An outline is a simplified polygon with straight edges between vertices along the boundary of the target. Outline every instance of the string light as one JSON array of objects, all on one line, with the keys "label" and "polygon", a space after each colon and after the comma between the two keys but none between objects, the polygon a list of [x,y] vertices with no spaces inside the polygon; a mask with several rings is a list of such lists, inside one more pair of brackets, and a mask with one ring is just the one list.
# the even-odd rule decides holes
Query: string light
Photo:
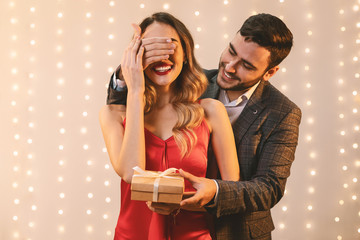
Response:
[{"label": "string light", "polygon": [[280,223],[279,226],[279,227],[281,230],[285,228],[285,224],[284,223]]},{"label": "string light", "polygon": [[[17,1],[9,1],[5,8],[7,19],[4,24],[10,28],[5,39],[11,45],[3,55],[12,63],[5,70],[6,74],[5,78],[10,80],[6,87],[12,96],[4,102],[12,110],[8,120],[11,127],[10,140],[14,147],[9,148],[13,178],[10,182],[13,203],[16,207],[32,209],[28,216],[16,211],[10,215],[12,237],[30,240],[37,237],[24,234],[18,226],[22,225],[33,230],[42,227],[39,221],[35,221],[44,209],[35,196],[40,193],[40,188],[34,178],[40,176],[36,164],[44,163],[38,157],[46,154],[39,154],[37,149],[56,151],[46,162],[51,162],[56,168],[48,170],[53,171],[58,207],[54,208],[60,220],[54,223],[60,238],[64,238],[64,232],[70,230],[65,222],[69,211],[67,201],[74,198],[76,193],[69,191],[69,183],[78,186],[89,186],[91,193],[85,192],[88,202],[81,210],[88,220],[82,223],[82,229],[90,234],[99,230],[110,239],[113,233],[113,221],[106,226],[105,230],[95,226],[91,219],[95,213],[93,199],[98,197],[107,203],[105,209],[98,215],[104,220],[113,219],[108,213],[111,208],[119,204],[113,189],[119,179],[111,180],[112,167],[108,162],[106,146],[92,142],[99,139],[98,130],[92,122],[96,118],[100,96],[96,95],[107,82],[103,81],[104,75],[99,76],[96,71],[101,68],[111,74],[114,70],[114,63],[121,58],[121,44],[125,41],[122,35],[117,35],[121,22],[115,11],[134,3],[138,10],[146,8],[146,13],[158,9],[170,10],[170,3],[151,4],[110,1],[105,2],[106,11],[99,17],[97,5],[90,1],[86,0],[81,10],[70,9],[62,0],[58,0],[49,22],[52,26],[47,39],[42,38],[47,23],[39,21],[44,15],[43,9],[31,3],[24,4],[21,11]],[[359,9],[360,0],[355,0],[337,7],[334,12],[338,13],[339,23],[334,30],[341,40],[332,45],[333,50],[338,51],[339,58],[333,58],[336,74],[328,81],[339,90],[334,95],[333,104],[329,101],[335,114],[333,121],[339,124],[338,128],[330,129],[338,138],[332,150],[330,146],[326,149],[333,152],[339,174],[338,183],[342,191],[335,203],[341,210],[330,218],[340,225],[349,221],[342,211],[357,203],[358,171],[360,167],[360,159],[356,157],[359,149],[358,135],[360,130],[358,121],[359,107],[358,84],[353,82],[360,78],[358,70],[359,58],[357,50],[352,50],[360,45],[360,35],[356,32],[360,27],[360,21],[356,19]],[[300,54],[306,60],[296,59],[299,69],[294,69],[294,63],[285,66],[282,62],[278,77],[305,74],[299,89],[303,89],[302,107],[303,115],[302,133],[298,149],[306,147],[304,153],[298,152],[307,162],[305,172],[310,177],[309,184],[304,188],[306,203],[301,209],[310,215],[302,223],[303,228],[315,233],[318,227],[311,218],[320,213],[317,204],[319,197],[317,181],[324,178],[326,173],[318,168],[326,158],[322,153],[323,149],[317,145],[321,140],[316,133],[321,122],[316,112],[321,105],[314,94],[319,92],[319,84],[313,74],[318,70],[313,63],[321,53],[319,48],[313,48],[324,31],[317,26],[319,17],[313,10],[313,2],[307,1],[308,8],[301,10],[306,26],[302,27],[304,41],[298,40],[292,54]],[[190,22],[199,20],[196,25],[188,25],[198,33],[195,47],[201,55],[208,51],[205,39],[209,29],[205,8],[192,7],[184,19]],[[236,1],[223,0],[218,7],[222,15],[215,17],[222,30],[218,32],[218,38],[225,42],[229,39],[229,30],[236,21],[228,10],[236,9]],[[75,41],[68,42],[74,36],[69,20],[75,13],[84,19],[79,31],[82,36]],[[44,106],[33,100],[41,98],[43,90],[38,87],[44,83],[49,97],[45,101],[49,106],[44,123],[35,121],[41,114],[45,114]],[[280,19],[290,19],[286,8],[292,4],[288,1],[280,0],[273,6],[281,8],[279,14]],[[80,175],[81,183],[74,183],[69,171],[78,165],[85,167]],[[278,231],[287,232],[291,224],[284,220],[274,218]],[[280,208],[281,214],[286,217],[294,208],[292,202],[283,202]],[[280,81],[277,86],[290,95],[295,88],[293,83],[286,84]],[[48,129],[49,136],[57,135],[43,144],[40,132]],[[95,187],[98,182],[108,192],[100,194]],[[94,22],[99,22],[102,30],[111,27],[108,33],[101,32]],[[295,196],[291,188],[290,193],[286,190],[286,197],[283,201]],[[339,232],[335,237],[340,240],[345,239],[345,233]],[[360,227],[354,224],[352,232],[360,232]],[[76,53],[76,64],[68,60]],[[254,14],[261,11],[257,8],[252,11],[246,10]],[[106,44],[106,48],[98,49],[99,44]],[[360,216],[358,208],[355,213],[356,217]],[[72,71],[81,67],[84,71]],[[175,3],[171,8],[177,12]],[[27,193],[25,199],[20,193]],[[68,93],[78,93],[75,97]],[[105,174],[106,178],[100,178],[101,174]],[[19,46],[28,46],[24,50]],[[36,63],[45,63],[42,67]],[[23,28],[27,31],[18,31]]]}]

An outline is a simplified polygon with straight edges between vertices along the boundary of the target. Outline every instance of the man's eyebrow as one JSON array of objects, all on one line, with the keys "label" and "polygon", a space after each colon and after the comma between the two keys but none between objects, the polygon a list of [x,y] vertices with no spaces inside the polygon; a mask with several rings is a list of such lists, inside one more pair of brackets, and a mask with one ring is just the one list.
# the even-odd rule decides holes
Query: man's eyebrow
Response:
[{"label": "man's eyebrow", "polygon": [[231,42],[229,43],[229,47],[234,54],[237,55],[237,53]]},{"label": "man's eyebrow", "polygon": [[[254,70],[258,70],[257,69],[253,64],[246,60],[242,58],[241,57],[241,61],[242,61],[248,65]],[[237,55],[238,55],[234,47],[230,41],[229,46],[229,47],[234,54]]]},{"label": "man's eyebrow", "polygon": [[242,58],[242,61],[248,65],[254,70],[257,70],[257,68],[252,64],[246,60]]},{"label": "man's eyebrow", "polygon": [[173,41],[177,42],[179,41],[173,38],[170,39]]}]

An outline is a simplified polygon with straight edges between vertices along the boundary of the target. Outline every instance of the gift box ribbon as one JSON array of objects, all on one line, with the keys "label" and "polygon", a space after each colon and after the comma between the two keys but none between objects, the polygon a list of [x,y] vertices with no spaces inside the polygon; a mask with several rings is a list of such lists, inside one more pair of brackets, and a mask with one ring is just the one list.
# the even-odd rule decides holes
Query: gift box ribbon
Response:
[{"label": "gift box ribbon", "polygon": [[179,177],[167,176],[170,174],[177,173],[175,172],[179,169],[175,168],[170,168],[166,170],[163,172],[156,172],[146,171],[137,166],[132,169],[139,173],[138,174],[134,174],[134,176],[139,176],[144,177],[155,178],[153,192],[153,202],[157,202],[158,200],[159,187],[160,179],[163,178],[173,178],[175,179]]}]

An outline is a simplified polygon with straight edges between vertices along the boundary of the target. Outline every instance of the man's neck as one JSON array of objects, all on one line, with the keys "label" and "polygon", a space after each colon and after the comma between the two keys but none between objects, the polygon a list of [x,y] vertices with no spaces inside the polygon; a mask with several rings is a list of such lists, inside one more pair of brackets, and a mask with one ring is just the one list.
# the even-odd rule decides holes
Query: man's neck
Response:
[{"label": "man's neck", "polygon": [[[229,100],[229,102],[231,102],[237,99],[242,95],[246,93],[251,90],[251,92],[249,96],[247,97],[249,98],[255,90],[256,87],[259,85],[260,81],[259,81],[252,85],[252,86],[245,89],[236,91],[232,90],[226,90],[226,93]],[[250,89],[254,88],[253,90]]]},{"label": "man's neck", "polygon": [[236,91],[226,90],[226,93],[229,99],[229,102],[231,102],[237,99],[243,94],[251,88],[239,91]]}]

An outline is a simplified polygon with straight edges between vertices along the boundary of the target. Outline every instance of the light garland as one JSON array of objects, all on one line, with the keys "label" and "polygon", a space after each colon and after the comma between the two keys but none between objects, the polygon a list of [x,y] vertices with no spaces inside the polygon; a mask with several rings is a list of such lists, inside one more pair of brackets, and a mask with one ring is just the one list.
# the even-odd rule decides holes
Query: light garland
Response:
[{"label": "light garland", "polygon": [[[195,42],[195,51],[199,61],[206,69],[209,64],[217,67],[219,55],[248,15],[263,12],[273,13],[283,19],[294,33],[295,45],[289,57],[280,65],[280,69],[271,82],[300,106],[303,112],[297,155],[287,187],[285,196],[272,212],[276,229],[273,233],[273,238],[292,239],[295,231],[300,239],[320,239],[325,236],[336,240],[360,238],[359,178],[360,164],[359,152],[360,70],[360,20],[358,16],[360,9],[360,0],[333,4],[337,8],[319,12],[322,3],[306,0],[296,2],[281,0],[272,3],[242,2],[227,0],[217,0],[210,4],[204,0],[192,1],[182,9],[177,0],[155,1],[146,0],[131,2],[111,1],[97,2],[85,0],[79,2],[79,7],[74,7],[69,1],[59,0],[51,6],[48,2],[8,0],[0,14],[4,20],[5,34],[2,40],[4,75],[2,100],[8,113],[3,117],[8,127],[3,135],[7,136],[4,147],[7,154],[5,169],[10,180],[7,184],[9,191],[5,213],[8,222],[5,228],[5,239],[44,239],[44,234],[51,231],[54,238],[73,239],[112,239],[120,205],[119,188],[120,179],[113,171],[103,142],[97,117],[100,107],[104,104],[109,77],[121,60],[123,48],[129,40],[133,30],[124,23],[136,22],[156,11],[168,11],[183,20],[192,32]],[[322,28],[324,19],[329,19],[333,17],[327,28]],[[325,180],[328,184],[329,190],[325,190]],[[327,226],[328,234],[322,231]],[[325,115],[330,118],[324,122]],[[329,127],[323,132],[324,125]],[[79,232],[74,231],[75,224]],[[325,38],[330,34],[332,39]]]}]

